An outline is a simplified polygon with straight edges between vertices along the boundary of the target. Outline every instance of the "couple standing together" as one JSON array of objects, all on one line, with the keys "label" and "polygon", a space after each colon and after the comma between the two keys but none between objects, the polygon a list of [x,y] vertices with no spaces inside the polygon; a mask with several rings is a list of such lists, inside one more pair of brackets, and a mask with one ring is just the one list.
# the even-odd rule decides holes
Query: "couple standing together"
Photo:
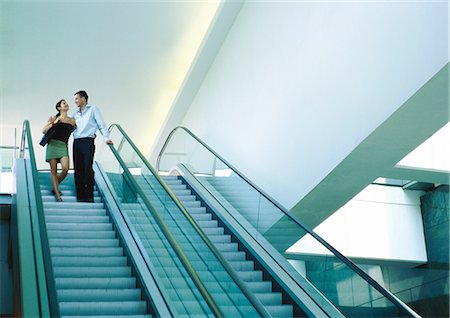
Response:
[{"label": "couple standing together", "polygon": [[[43,128],[43,133],[47,133],[53,126],[54,133],[48,143],[46,151],[46,161],[50,163],[51,172],[50,176],[53,189],[52,192],[58,202],[63,201],[59,189],[59,185],[67,175],[70,165],[68,151],[68,140],[72,132],[74,137],[73,148],[74,173],[76,190],[77,200],[81,202],[94,202],[93,197],[94,178],[93,163],[95,148],[94,142],[96,135],[96,131],[100,130],[106,144],[112,144],[107,127],[102,117],[99,109],[95,106],[88,104],[88,94],[84,91],[79,91],[74,94],[75,98],[75,104],[78,108],[71,118],[68,114],[69,106],[65,99],[59,101],[56,105],[57,115],[50,117],[47,123]],[[62,170],[58,175],[57,168],[59,162],[61,165]]]}]

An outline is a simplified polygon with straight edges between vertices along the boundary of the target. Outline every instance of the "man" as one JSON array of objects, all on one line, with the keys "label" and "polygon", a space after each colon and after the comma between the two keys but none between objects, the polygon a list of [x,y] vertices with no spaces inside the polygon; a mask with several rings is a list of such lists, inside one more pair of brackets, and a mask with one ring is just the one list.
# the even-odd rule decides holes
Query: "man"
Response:
[{"label": "man", "polygon": [[78,201],[83,202],[94,202],[93,197],[94,178],[93,163],[95,148],[94,142],[97,129],[102,133],[104,140],[108,145],[113,143],[110,139],[109,133],[106,125],[102,117],[99,109],[95,106],[88,104],[88,96],[86,91],[81,90],[74,94],[75,98],[75,104],[79,109],[73,115],[76,122],[76,128],[73,134],[74,138],[73,149],[73,154],[75,183]]}]

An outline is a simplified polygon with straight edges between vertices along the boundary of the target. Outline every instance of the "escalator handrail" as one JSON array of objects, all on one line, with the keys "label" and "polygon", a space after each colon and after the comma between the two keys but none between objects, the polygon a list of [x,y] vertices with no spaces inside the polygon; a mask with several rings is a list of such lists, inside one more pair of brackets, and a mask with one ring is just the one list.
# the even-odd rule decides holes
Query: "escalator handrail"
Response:
[{"label": "escalator handrail", "polygon": [[50,307],[50,312],[52,317],[60,317],[58,302],[57,304],[57,297],[56,286],[51,258],[50,248],[46,225],[41,193],[40,188],[39,179],[31,132],[30,124],[28,120],[23,121],[21,140],[19,150],[19,158],[25,158],[25,146],[27,143],[28,147],[29,159],[31,166],[33,185],[33,190],[35,194],[36,206],[38,218],[41,241],[41,245],[43,256],[48,296],[48,299]]},{"label": "escalator handrail", "polygon": [[[142,280],[141,285],[147,298],[151,305],[155,313],[156,317],[174,317],[160,286],[156,283],[154,274],[156,270],[147,253],[138,235],[127,214],[120,207],[120,200],[111,182],[106,173],[98,162],[95,162],[95,166],[94,170],[96,180],[99,184],[99,189],[102,193],[105,200],[110,210],[111,216],[124,243],[124,247],[129,255],[136,269],[136,275]],[[143,271],[138,264],[140,262],[144,263],[148,272]],[[131,238],[131,245],[129,240],[125,237],[129,235]],[[146,274],[150,276],[150,280],[145,278]],[[125,230],[128,234],[123,234]],[[136,258],[140,259],[136,263]],[[98,175],[100,180],[96,179]]]},{"label": "escalator handrail", "polygon": [[148,199],[143,190],[139,185],[118,153],[111,143],[109,147],[127,176],[129,182],[131,182],[134,189],[139,195],[150,212],[155,221],[172,247],[195,284],[204,298],[212,312],[217,317],[224,317],[218,306],[198,276],[198,275],[192,265],[168,228],[153,206]]},{"label": "escalator handrail", "polygon": [[388,290],[383,287],[348,258],[338,251],[298,218],[260,188],[256,185],[237,169],[216,152],[186,127],[182,126],[177,126],[171,131],[166,140],[157,157],[156,170],[159,171],[161,157],[164,153],[166,148],[175,132],[180,129],[184,131],[232,170],[237,175],[273,204],[288,217],[314,238],[331,252],[341,261],[349,267],[370,285],[374,288],[406,314],[410,317],[419,318],[421,317],[407,306]]},{"label": "escalator handrail", "polygon": [[[262,317],[271,317],[270,313],[266,309],[260,301],[247,287],[246,285],[236,272],[222,255],[211,241],[197,223],[187,211],[172,191],[162,179],[139,150],[119,124],[112,124],[109,128],[110,132],[115,126],[127,141],[145,165],[157,180],[171,198],[202,239],[218,260],[236,284],[261,316]],[[143,192],[143,191],[139,186],[139,190]]]}]

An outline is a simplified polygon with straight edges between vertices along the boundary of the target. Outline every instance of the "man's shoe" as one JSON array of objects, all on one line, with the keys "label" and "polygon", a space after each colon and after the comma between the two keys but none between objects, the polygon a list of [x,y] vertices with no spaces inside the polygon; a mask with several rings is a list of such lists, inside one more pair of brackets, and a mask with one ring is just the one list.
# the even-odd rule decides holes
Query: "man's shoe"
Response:
[{"label": "man's shoe", "polygon": [[87,197],[86,202],[93,203],[94,203],[94,199],[92,198],[88,198]]}]

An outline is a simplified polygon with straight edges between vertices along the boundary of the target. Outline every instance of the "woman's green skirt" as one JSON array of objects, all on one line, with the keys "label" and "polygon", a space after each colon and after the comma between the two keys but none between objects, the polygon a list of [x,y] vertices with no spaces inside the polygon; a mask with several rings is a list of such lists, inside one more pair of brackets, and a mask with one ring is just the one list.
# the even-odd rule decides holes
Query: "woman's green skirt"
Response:
[{"label": "woman's green skirt", "polygon": [[62,141],[55,139],[51,139],[48,143],[46,151],[46,160],[47,162],[52,159],[60,159],[63,157],[68,157],[68,144]]}]

